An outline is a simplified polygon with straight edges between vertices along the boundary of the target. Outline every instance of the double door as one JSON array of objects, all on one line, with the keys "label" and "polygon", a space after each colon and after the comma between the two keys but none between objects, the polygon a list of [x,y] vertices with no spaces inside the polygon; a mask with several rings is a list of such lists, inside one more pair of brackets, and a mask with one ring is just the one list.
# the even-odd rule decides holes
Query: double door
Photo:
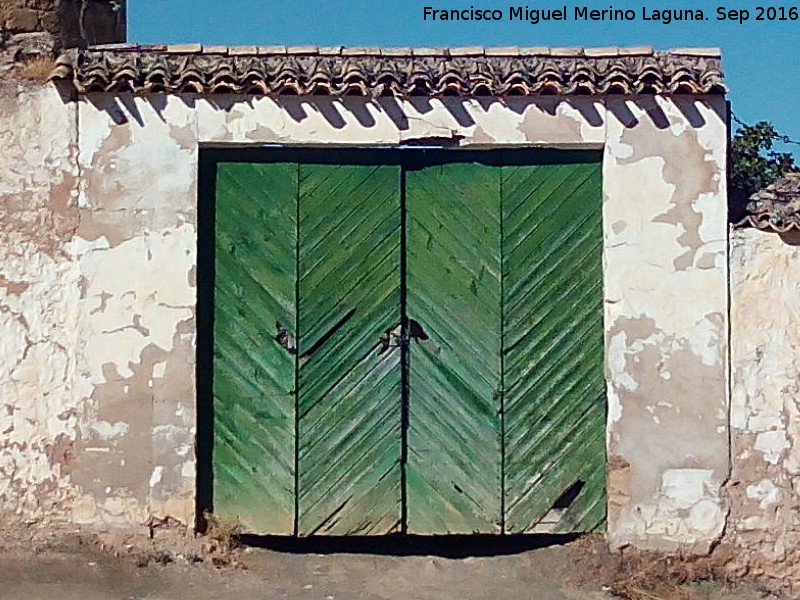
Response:
[{"label": "double door", "polygon": [[605,518],[605,386],[603,377],[601,180],[598,154],[548,151],[341,150],[325,151],[276,151],[254,160],[231,158],[214,161],[213,358],[213,512],[240,520],[251,533],[289,535],[459,534],[586,531],[601,528]]}]

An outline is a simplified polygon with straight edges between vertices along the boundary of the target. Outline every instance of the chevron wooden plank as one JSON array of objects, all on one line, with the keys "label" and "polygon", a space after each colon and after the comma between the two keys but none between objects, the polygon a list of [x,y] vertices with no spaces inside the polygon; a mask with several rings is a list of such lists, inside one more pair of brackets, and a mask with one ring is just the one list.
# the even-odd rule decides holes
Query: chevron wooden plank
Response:
[{"label": "chevron wooden plank", "polygon": [[505,532],[512,533],[539,532],[579,532],[602,529],[605,519],[605,426],[606,406],[603,368],[602,271],[602,194],[600,162],[596,157],[558,153],[540,165],[503,167],[503,292]]},{"label": "chevron wooden plank", "polygon": [[354,164],[300,164],[299,302],[298,535],[377,535],[399,531],[401,524],[401,372],[399,348],[383,348],[380,337],[400,324],[400,170],[398,166]]},{"label": "chevron wooden plank", "polygon": [[240,520],[246,531],[259,534],[292,534],[294,530],[295,460],[295,356],[276,341],[278,322],[288,336],[295,336],[295,316],[297,165],[286,163],[262,164],[254,163],[220,162],[217,166],[215,214],[214,351],[213,373],[214,435],[212,456],[214,513],[224,518]]},{"label": "chevron wooden plank", "polygon": [[408,533],[416,534],[500,533],[501,527],[501,281],[500,169],[472,162],[455,162],[409,169],[406,174],[407,224],[407,317],[420,325],[424,339],[412,338],[409,349],[407,496]]}]

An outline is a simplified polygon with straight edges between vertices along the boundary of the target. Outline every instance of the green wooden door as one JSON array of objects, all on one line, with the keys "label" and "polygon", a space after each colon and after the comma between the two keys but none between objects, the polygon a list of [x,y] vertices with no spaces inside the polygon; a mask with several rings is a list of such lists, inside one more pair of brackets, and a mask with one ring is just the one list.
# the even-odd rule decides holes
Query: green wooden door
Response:
[{"label": "green wooden door", "polygon": [[385,333],[400,326],[400,166],[365,164],[339,165],[304,163],[221,163],[217,164],[215,215],[214,368],[213,510],[223,518],[238,518],[249,532],[261,534],[334,535],[374,535],[399,531],[401,518],[401,426],[400,347],[384,344]]},{"label": "green wooden door", "polygon": [[500,533],[502,525],[501,496],[501,273],[500,180],[498,168],[474,162],[460,162],[428,165],[425,160],[406,172],[407,248],[407,316],[422,329],[409,343],[407,501],[409,534],[431,534]]},{"label": "green wooden door", "polygon": [[603,373],[601,180],[598,156],[583,153],[513,151],[363,155],[359,160],[316,161],[299,152],[283,163],[218,163],[215,219],[213,511],[224,516],[238,516],[251,533],[310,535],[373,535],[404,531],[413,534],[485,533],[594,530],[603,526],[605,514],[605,391]]},{"label": "green wooden door", "polygon": [[276,323],[280,323],[288,336],[295,336],[296,306],[296,231],[297,165],[289,163],[261,164],[224,162],[217,164],[215,212],[213,375],[214,425],[213,460],[214,513],[226,519],[238,518],[249,532],[263,534],[290,534],[294,532],[295,506],[295,357],[274,339]]},{"label": "green wooden door", "polygon": [[375,535],[399,531],[401,518],[401,388],[400,349],[381,344],[381,334],[400,325],[400,170],[398,166],[301,164],[299,170],[299,278],[298,535]]},{"label": "green wooden door", "polygon": [[409,343],[407,500],[408,532],[417,534],[588,531],[602,527],[605,516],[605,387],[603,370],[602,279],[602,199],[600,163],[596,154],[541,151],[537,153],[449,154],[433,153],[413,163],[406,173],[407,247],[407,316],[419,330]]},{"label": "green wooden door", "polygon": [[502,177],[503,203],[503,309],[505,529],[507,533],[592,531],[602,527],[605,519],[605,482],[606,460],[605,437],[606,408],[603,366],[602,219],[601,166],[597,156],[578,153],[541,153],[538,165],[504,166]]}]

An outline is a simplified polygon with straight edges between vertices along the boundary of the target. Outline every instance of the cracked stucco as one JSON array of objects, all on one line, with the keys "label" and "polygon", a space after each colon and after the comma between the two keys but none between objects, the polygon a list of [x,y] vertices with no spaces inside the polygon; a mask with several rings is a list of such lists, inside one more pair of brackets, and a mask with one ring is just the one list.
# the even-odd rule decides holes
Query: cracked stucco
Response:
[{"label": "cracked stucco", "polygon": [[[49,87],[31,94],[31,103],[49,99],[59,146],[24,143],[32,151],[18,159],[24,172],[47,151],[56,154],[35,198],[50,214],[51,181],[69,180],[69,199],[58,206],[72,225],[40,255],[33,245],[44,230],[35,223],[2,249],[31,247],[14,268],[0,272],[0,318],[9,323],[1,367],[28,378],[28,387],[13,389],[13,422],[26,419],[39,428],[40,452],[19,445],[31,435],[4,434],[10,451],[28,471],[17,470],[10,481],[18,496],[0,492],[0,504],[23,515],[31,512],[20,498],[53,498],[50,508],[73,520],[98,525],[137,525],[151,515],[170,516],[192,524],[194,504],[196,202],[199,144],[220,146],[269,144],[390,145],[433,138],[473,147],[537,145],[567,148],[603,148],[606,358],[609,404],[609,538],[613,546],[703,550],[719,539],[728,509],[721,488],[728,476],[726,365],[726,320],[725,107],[723,98],[677,100],[615,97],[460,99],[283,98],[98,95],[63,104]],[[26,336],[26,327],[51,313],[50,336]],[[12,180],[4,193],[20,195],[27,186]],[[33,482],[46,480],[59,493],[48,496]],[[14,117],[21,122],[32,118],[17,103]],[[15,365],[22,357],[31,364],[27,371]]]}]

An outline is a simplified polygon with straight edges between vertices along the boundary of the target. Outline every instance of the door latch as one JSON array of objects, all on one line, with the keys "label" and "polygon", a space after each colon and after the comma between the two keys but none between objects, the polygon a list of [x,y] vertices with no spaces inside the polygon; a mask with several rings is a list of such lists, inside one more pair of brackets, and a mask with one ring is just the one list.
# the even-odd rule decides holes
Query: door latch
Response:
[{"label": "door latch", "polygon": [[424,341],[429,339],[422,326],[415,320],[409,319],[406,329],[399,325],[391,329],[387,329],[379,338],[380,344],[379,354],[382,354],[391,348],[406,347],[410,344],[410,339],[416,339],[420,341]]},{"label": "door latch", "polygon": [[402,325],[397,325],[396,327],[386,330],[379,338],[380,348],[378,354],[383,354],[391,349],[402,347],[406,342],[402,333]]}]

